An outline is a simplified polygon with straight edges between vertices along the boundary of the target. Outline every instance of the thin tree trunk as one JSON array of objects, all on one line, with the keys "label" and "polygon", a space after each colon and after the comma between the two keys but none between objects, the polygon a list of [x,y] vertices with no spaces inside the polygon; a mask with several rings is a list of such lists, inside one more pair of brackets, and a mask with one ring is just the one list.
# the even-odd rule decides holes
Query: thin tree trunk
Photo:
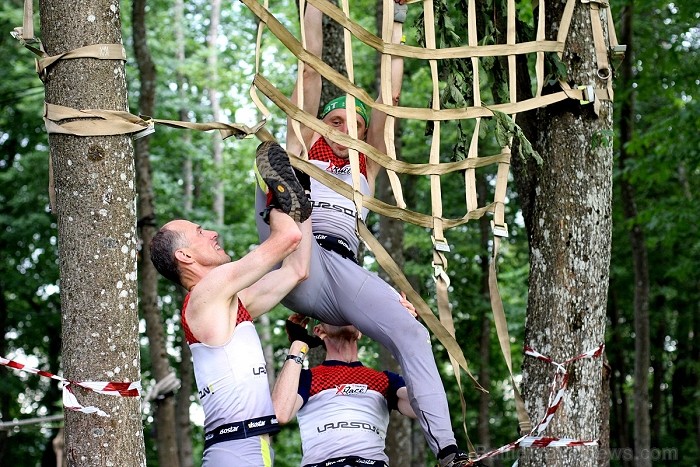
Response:
[{"label": "thin tree trunk", "polygon": [[[635,408],[634,425],[634,446],[637,457],[636,465],[640,467],[651,467],[651,457],[638,455],[649,452],[651,435],[650,430],[649,391],[650,344],[649,321],[649,281],[648,258],[644,232],[636,220],[637,211],[634,188],[626,177],[622,176],[619,181],[625,218],[633,223],[629,235],[632,248],[632,259],[634,274],[634,324],[635,340],[634,403]],[[633,78],[632,64],[634,55],[633,46],[633,2],[629,1],[623,12],[622,40],[627,46],[627,57],[621,68],[621,85],[623,89],[629,90],[621,101],[620,144],[619,168],[624,174],[629,157],[626,148],[628,143],[632,140],[634,131],[635,94],[631,86]]]},{"label": "thin tree trunk", "polygon": [[[135,148],[139,220],[138,225],[142,246],[142,253],[139,257],[139,274],[141,281],[140,308],[146,324],[146,332],[153,377],[158,383],[172,373],[166,347],[163,319],[158,306],[158,275],[150,259],[150,242],[156,232],[155,212],[150,159],[150,137],[136,139]],[[134,50],[140,75],[139,112],[145,115],[155,115],[156,79],[156,67],[152,60],[147,41],[146,26],[146,0],[135,0],[132,9],[132,19]],[[171,394],[164,397],[160,395],[152,401],[154,407],[156,443],[159,465],[179,467],[175,419],[175,401]]]},{"label": "thin tree trunk", "polygon": [[[181,467],[194,467],[193,437],[190,416],[191,399],[195,389],[193,366],[190,349],[186,342],[182,338],[180,348],[180,361],[178,369],[181,385],[176,397],[175,407],[176,427],[176,436],[178,445],[179,463]],[[183,164],[183,209],[184,217],[188,218],[193,208],[194,188],[192,159],[188,150],[181,153]],[[176,57],[179,70],[185,67],[184,0],[176,0],[174,5],[176,48]],[[178,85],[178,94],[182,103],[186,102],[185,76],[179,71],[176,75],[176,81]],[[186,131],[183,135],[183,146],[188,147],[191,140],[191,133]],[[179,111],[179,120],[188,121],[187,109],[183,107]],[[179,297],[178,303],[183,303],[183,297]]]},{"label": "thin tree trunk", "polygon": [[[53,134],[49,140],[56,189],[63,337],[63,365],[65,378],[81,382],[140,381],[138,334],[137,247],[133,149],[129,135],[88,137]],[[108,413],[108,418],[71,411],[65,413],[66,450],[69,465],[100,465],[145,466],[145,458],[139,398],[102,395],[73,388],[83,405],[93,405]],[[41,2],[41,29],[47,54],[55,55],[92,44],[122,44],[119,5],[110,0],[92,0],[73,2],[53,0]],[[78,109],[128,110],[124,61],[74,59],[59,62],[51,71],[46,82],[46,102]]]},{"label": "thin tree trunk", "polygon": [[[478,377],[480,385],[488,390],[490,386],[490,354],[491,330],[492,326],[488,311],[484,310],[481,320],[481,325],[479,339],[479,372]],[[481,279],[480,292],[485,303],[490,303],[490,296],[488,280],[490,259],[488,252],[491,238],[490,219],[484,216],[479,219],[480,238],[481,264]],[[477,434],[478,436],[479,452],[487,452],[491,450],[489,415],[490,394],[479,391],[478,416]],[[476,180],[479,199],[483,200],[487,199],[487,184],[483,172],[478,172]],[[485,459],[483,464],[491,466],[500,466],[501,462],[497,459]]]},{"label": "thin tree trunk", "polygon": [[[181,347],[179,371],[181,384],[181,387],[176,396],[176,431],[179,449],[179,461],[181,467],[194,467],[194,456],[192,426],[190,415],[190,409],[195,388],[194,373],[191,352],[183,337]],[[183,303],[181,298],[177,303]]]},{"label": "thin tree trunk", "polygon": [[[629,448],[632,444],[630,439],[628,430],[629,422],[628,416],[629,410],[627,394],[624,388],[627,371],[624,362],[623,350],[620,345],[611,345],[606,353],[610,358],[612,368],[611,383],[612,414],[611,421],[612,425],[610,431],[616,435],[614,439],[617,448]],[[610,322],[612,323],[610,336],[611,342],[622,343],[622,338],[619,331],[620,316],[618,310],[616,287],[612,284],[611,291],[609,295],[609,308]],[[621,461],[625,467],[632,467],[632,462],[622,457]],[[610,440],[610,444],[613,445],[613,440]]]},{"label": "thin tree trunk", "polygon": [[[412,439],[411,435],[412,423],[409,418],[393,411],[391,416],[386,439],[386,452],[390,461],[390,465],[405,466],[410,466],[412,450]],[[403,225],[401,221],[381,216],[379,222],[379,230],[378,239],[389,254],[402,270],[404,261],[403,248]],[[377,178],[376,189],[377,198],[390,203],[393,197],[387,175],[383,170]],[[379,359],[382,370],[386,370],[401,374],[401,369],[389,351],[381,345],[379,351]],[[380,274],[384,280],[390,280],[382,270]]]},{"label": "thin tree trunk", "polygon": [[[542,109],[538,113],[539,138],[534,145],[545,161],[530,181],[533,185],[525,193],[536,193],[526,219],[530,252],[530,275],[525,344],[559,362],[596,348],[604,341],[606,302],[611,240],[612,154],[611,138],[612,106],[608,100],[602,103],[599,117],[594,114],[592,106],[584,107],[574,100]],[[595,441],[600,435],[600,404],[602,359],[586,358],[567,366],[570,376],[562,407],[551,420],[545,435]],[[563,59],[568,69],[568,81],[575,83],[596,83],[597,70],[591,30],[589,5],[576,4]],[[540,420],[545,412],[554,369],[553,365],[527,357],[523,366],[523,394],[531,420]],[[597,464],[598,447],[592,446],[549,449],[525,449],[521,454],[521,466],[589,466]],[[558,25],[564,3],[557,1],[546,1],[547,25]],[[546,37],[553,39],[558,31],[549,29]]]},{"label": "thin tree trunk", "polygon": [[[7,342],[6,337],[7,333],[8,311],[7,302],[5,298],[5,290],[2,281],[0,281],[0,355],[4,356],[7,355]],[[0,430],[0,465],[5,465],[5,459],[9,449],[9,433],[5,430]],[[2,391],[0,394],[0,413],[5,414],[9,414],[10,402],[10,395],[8,391]]]},{"label": "thin tree trunk", "polygon": [[[211,0],[211,10],[209,34],[207,39],[208,47],[208,57],[207,62],[209,73],[209,79],[208,92],[211,104],[213,121],[221,121],[221,114],[218,79],[218,56],[217,41],[219,36],[219,32],[221,5],[221,0]],[[219,226],[224,224],[224,186],[223,181],[219,175],[214,182],[214,202],[213,209]],[[223,143],[218,132],[214,132],[212,143],[212,156],[214,164],[214,174],[221,174],[223,167]]]},{"label": "thin tree trunk", "polygon": [[[176,58],[179,71],[185,67],[185,60],[184,11],[184,0],[175,0],[174,9],[174,13],[175,19],[174,23],[176,43]],[[192,159],[188,151],[183,151],[182,155],[183,163],[183,209],[186,216],[192,211],[193,205],[193,193],[194,189]],[[181,71],[176,72],[176,81],[178,89],[178,95],[182,103],[186,102],[186,93],[185,88],[186,80]],[[191,132],[184,132],[182,136],[182,146],[186,148],[191,141]],[[182,121],[188,121],[188,113],[186,108],[182,107],[179,111],[179,119]]]}]

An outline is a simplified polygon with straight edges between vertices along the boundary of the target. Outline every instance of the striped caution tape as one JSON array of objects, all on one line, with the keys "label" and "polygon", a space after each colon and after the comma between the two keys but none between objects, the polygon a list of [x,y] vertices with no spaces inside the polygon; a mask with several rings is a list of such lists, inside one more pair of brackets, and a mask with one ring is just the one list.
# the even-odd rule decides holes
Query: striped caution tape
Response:
[{"label": "striped caution tape", "polygon": [[519,448],[528,447],[538,448],[551,447],[597,446],[598,440],[579,440],[571,438],[561,438],[544,436],[540,436],[547,427],[562,403],[568,381],[568,373],[566,369],[566,364],[585,358],[597,358],[603,353],[604,343],[599,346],[560,363],[555,361],[551,358],[538,352],[531,347],[525,346],[525,355],[533,357],[554,365],[556,369],[552,382],[548,405],[540,422],[535,426],[531,432],[510,443],[483,454],[472,460],[474,462],[499,455]]},{"label": "striped caution tape", "polygon": [[70,381],[64,378],[48,372],[29,367],[21,363],[1,357],[0,358],[0,365],[7,366],[14,369],[35,374],[62,382],[63,402],[64,408],[84,413],[94,413],[107,418],[108,414],[96,407],[92,406],[86,407],[79,403],[73,391],[73,386],[78,386],[88,390],[102,394],[125,397],[140,397],[141,393],[141,382],[80,382]]}]

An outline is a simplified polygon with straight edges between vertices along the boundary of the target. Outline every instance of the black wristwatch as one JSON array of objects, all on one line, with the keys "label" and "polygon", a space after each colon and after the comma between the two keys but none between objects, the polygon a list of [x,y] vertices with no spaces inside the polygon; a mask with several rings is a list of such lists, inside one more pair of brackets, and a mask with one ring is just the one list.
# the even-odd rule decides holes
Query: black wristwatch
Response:
[{"label": "black wristwatch", "polygon": [[305,356],[309,349],[308,344],[304,343],[304,344],[300,350],[299,355],[295,355],[289,354],[286,357],[285,362],[288,360],[293,360],[297,363],[301,365],[302,365],[304,360]]},{"label": "black wristwatch", "polygon": [[296,355],[288,354],[286,357],[285,361],[289,360],[293,360],[300,365],[303,364],[304,358],[303,354],[301,355]]}]

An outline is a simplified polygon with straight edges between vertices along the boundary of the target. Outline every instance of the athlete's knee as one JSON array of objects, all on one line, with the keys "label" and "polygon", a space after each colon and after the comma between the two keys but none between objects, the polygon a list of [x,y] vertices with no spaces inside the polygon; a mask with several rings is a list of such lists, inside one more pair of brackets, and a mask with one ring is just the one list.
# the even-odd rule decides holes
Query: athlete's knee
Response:
[{"label": "athlete's knee", "polygon": [[407,313],[405,317],[395,322],[391,334],[396,340],[400,341],[416,343],[424,343],[430,346],[430,335],[427,329],[417,320]]}]

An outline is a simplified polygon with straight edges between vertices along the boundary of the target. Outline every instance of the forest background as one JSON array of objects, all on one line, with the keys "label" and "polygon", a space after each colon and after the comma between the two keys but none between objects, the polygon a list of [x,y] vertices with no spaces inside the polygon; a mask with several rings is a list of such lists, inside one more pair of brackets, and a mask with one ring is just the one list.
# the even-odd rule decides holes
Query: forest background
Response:
[{"label": "forest background", "polygon": [[[697,343],[700,248],[698,233],[700,210],[694,207],[700,170],[698,93],[700,82],[700,14],[693,2],[636,1],[610,3],[621,42],[632,46],[624,62],[615,62],[613,242],[610,270],[605,358],[610,370],[610,448],[612,465],[633,465],[628,453],[633,446],[634,423],[646,402],[636,389],[635,311],[636,254],[647,255],[649,359],[646,375],[651,453],[657,464],[697,465],[700,451],[700,351]],[[61,374],[61,322],[56,218],[50,213],[48,194],[48,138],[41,118],[44,88],[34,71],[33,56],[8,34],[22,22],[22,1],[8,0],[0,6],[0,49],[5,59],[0,64],[0,310],[0,355]],[[148,40],[157,74],[155,118],[254,123],[258,117],[247,93],[254,71],[256,21],[240,2],[222,5],[217,37],[210,41],[211,13],[217,1],[153,1],[145,8]],[[221,232],[224,247],[238,257],[258,243],[254,223],[252,166],[256,140],[221,140],[217,135],[159,127],[149,139],[157,226],[170,218],[186,216]],[[484,287],[488,253],[479,222],[449,231],[451,296],[458,340],[480,382],[490,381],[488,399],[466,385],[467,417],[471,439],[482,449],[502,445],[516,438],[516,421],[507,370],[501,358]],[[12,426],[9,421],[62,414],[60,391],[55,382],[0,367],[0,465],[37,465],[51,457],[50,444],[61,423]],[[198,465],[201,454],[201,422],[187,359],[183,359],[178,312],[182,292],[160,280],[157,305],[164,318],[164,335],[170,367],[176,371],[184,387],[166,399],[175,406],[181,439],[181,465]],[[511,183],[506,211],[510,234],[500,256],[499,283],[508,319],[515,369],[521,367],[528,285],[528,243],[518,194]],[[430,233],[408,224],[400,230],[403,269],[424,297],[433,297]],[[262,65],[266,75],[286,96],[290,94],[297,62],[279,43],[266,39]],[[130,108],[139,109],[140,86],[133,51],[132,1],[121,3]],[[286,345],[283,323],[288,311],[280,306],[257,324],[272,362],[280,362]],[[429,88],[428,70],[407,59],[401,105],[425,107]],[[406,121],[397,140],[401,160],[420,161],[429,145],[424,124]],[[157,400],[144,404],[144,430],[148,465],[158,465]],[[292,424],[276,439],[278,466],[299,465],[299,438]],[[355,75],[365,89],[373,89],[377,62],[372,51],[357,46]],[[420,212],[429,212],[428,180],[407,179],[406,201]],[[442,194],[447,217],[456,217],[464,190],[457,179],[446,178]],[[141,321],[142,379],[147,393],[155,379],[145,319]],[[352,4],[354,19],[376,31],[376,2],[358,0]],[[459,408],[459,398],[444,349],[436,343],[436,357],[441,364],[452,407]],[[299,37],[295,2],[283,1],[274,6],[279,19]],[[377,368],[389,365],[381,348],[364,340],[361,360]],[[409,445],[414,466],[431,462],[415,427],[407,427],[415,441]],[[457,130],[446,128],[441,135],[446,161],[458,154]],[[406,29],[408,43],[418,44],[416,9],[410,11]],[[267,125],[280,137],[284,120],[278,111]],[[373,215],[367,224],[378,233],[379,219]],[[524,1],[518,6],[526,22],[529,8]],[[460,426],[460,412],[456,408],[454,426]],[[377,269],[369,254],[365,266]],[[627,209],[631,196],[635,210]]]}]

